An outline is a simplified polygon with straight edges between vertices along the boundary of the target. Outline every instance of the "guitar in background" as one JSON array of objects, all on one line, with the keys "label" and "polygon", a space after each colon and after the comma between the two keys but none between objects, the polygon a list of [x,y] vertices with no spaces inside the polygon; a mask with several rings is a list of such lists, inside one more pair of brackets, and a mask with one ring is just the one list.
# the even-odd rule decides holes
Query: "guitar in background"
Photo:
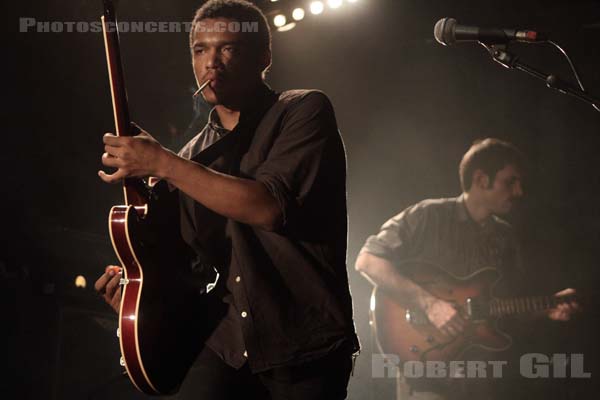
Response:
[{"label": "guitar in background", "polygon": [[384,354],[397,354],[402,361],[445,361],[458,360],[468,350],[476,348],[490,352],[499,352],[509,349],[514,340],[497,326],[501,319],[510,316],[533,317],[538,314],[554,308],[559,304],[573,301],[575,296],[541,296],[506,298],[494,298],[494,288],[501,278],[499,271],[493,268],[483,268],[463,278],[455,277],[434,264],[419,262],[407,266],[409,270],[416,271],[410,278],[414,282],[433,295],[453,304],[460,314],[466,321],[464,329],[459,335],[449,335],[435,327],[429,320],[425,312],[419,309],[406,307],[398,303],[391,295],[375,288],[371,296],[370,317],[380,351]]}]

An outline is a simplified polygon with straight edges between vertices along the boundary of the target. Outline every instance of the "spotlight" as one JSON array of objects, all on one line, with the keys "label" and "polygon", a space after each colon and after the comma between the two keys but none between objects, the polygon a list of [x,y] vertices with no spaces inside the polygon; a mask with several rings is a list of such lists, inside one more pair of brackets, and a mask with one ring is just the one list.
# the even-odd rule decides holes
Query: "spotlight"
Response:
[{"label": "spotlight", "polygon": [[355,3],[359,0],[346,0],[350,3]]},{"label": "spotlight", "polygon": [[279,28],[285,26],[287,21],[285,15],[281,14],[277,15],[276,15],[273,20],[274,25]]},{"label": "spotlight", "polygon": [[297,8],[293,10],[292,15],[293,19],[297,21],[298,21],[302,20],[305,16],[305,12],[303,8]]},{"label": "spotlight", "polygon": [[344,0],[328,0],[328,4],[330,8],[334,9],[338,8],[342,5],[343,1]]},{"label": "spotlight", "polygon": [[310,7],[311,13],[316,15],[321,14],[324,10],[324,6],[323,2],[319,1],[313,1],[310,5]]}]

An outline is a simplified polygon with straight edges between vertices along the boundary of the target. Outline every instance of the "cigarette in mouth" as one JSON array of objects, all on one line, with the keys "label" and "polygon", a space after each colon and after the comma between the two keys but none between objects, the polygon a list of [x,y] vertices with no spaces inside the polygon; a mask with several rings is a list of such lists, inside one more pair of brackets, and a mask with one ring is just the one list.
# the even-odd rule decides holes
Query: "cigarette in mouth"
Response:
[{"label": "cigarette in mouth", "polygon": [[211,81],[212,80],[208,80],[204,82],[193,95],[194,98],[200,94]]}]

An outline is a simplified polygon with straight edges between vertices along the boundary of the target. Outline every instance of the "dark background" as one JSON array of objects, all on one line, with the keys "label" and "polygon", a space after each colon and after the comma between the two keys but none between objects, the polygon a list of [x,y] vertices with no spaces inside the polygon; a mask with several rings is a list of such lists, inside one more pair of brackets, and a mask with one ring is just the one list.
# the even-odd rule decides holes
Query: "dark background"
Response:
[{"label": "dark background", "polygon": [[[483,48],[474,43],[445,48],[432,39],[433,24],[442,17],[455,17],[461,24],[495,27],[523,27],[546,31],[569,52],[589,91],[600,97],[600,4],[596,1],[475,1],[360,0],[319,16],[309,16],[290,32],[273,32],[273,68],[267,79],[274,89],[318,88],[330,95],[347,148],[350,233],[348,263],[358,331],[364,347],[348,392],[351,399],[393,398],[392,379],[371,379],[372,342],[368,324],[369,283],[352,269],[356,255],[368,235],[375,233],[385,220],[418,200],[459,194],[457,164],[473,139],[491,136],[512,141],[530,157],[532,168],[527,180],[527,196],[511,219],[520,238],[532,293],[552,293],[565,287],[577,287],[582,294],[594,295],[597,287],[600,228],[598,158],[600,139],[600,113],[581,101],[547,89],[542,82],[492,62]],[[40,21],[96,21],[101,13],[101,1],[66,2],[51,0],[42,4],[13,6],[4,17],[12,35],[7,36],[16,51],[5,56],[4,149],[1,153],[4,232],[0,257],[1,291],[6,309],[4,350],[8,357],[1,387],[10,398],[64,399],[103,398],[114,377],[122,389],[111,398],[134,398],[126,383],[119,378],[116,319],[92,292],[93,282],[107,263],[115,261],[107,234],[108,208],[122,201],[119,187],[104,185],[95,173],[101,168],[102,133],[114,129],[102,38],[100,33],[18,33],[19,17],[33,17]],[[132,33],[120,35],[132,118],[164,143],[176,147],[191,131],[187,129],[194,115],[191,93],[195,90],[186,33]],[[583,352],[592,380],[561,379],[521,382],[524,398],[590,398],[596,390],[598,356],[594,353],[597,322],[593,303],[589,303],[586,314],[569,324],[530,324],[529,348],[546,354]],[[120,20],[189,21],[200,2],[188,0],[172,2],[134,0],[119,5]],[[549,45],[515,45],[510,48],[527,63],[574,82],[566,60]],[[76,275],[87,277],[88,289],[76,289],[73,282]]]}]

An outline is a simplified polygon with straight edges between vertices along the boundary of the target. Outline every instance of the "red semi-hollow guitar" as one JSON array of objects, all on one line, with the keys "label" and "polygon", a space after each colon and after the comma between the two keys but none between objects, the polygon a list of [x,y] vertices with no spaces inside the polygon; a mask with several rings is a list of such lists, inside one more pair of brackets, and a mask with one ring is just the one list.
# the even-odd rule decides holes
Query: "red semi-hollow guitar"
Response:
[{"label": "red semi-hollow guitar", "polygon": [[[190,263],[191,251],[180,237],[178,191],[170,191],[166,183],[160,181],[151,188],[143,179],[124,179],[123,186],[125,204],[112,207],[109,216],[109,228],[112,244],[123,268],[122,297],[119,314],[119,338],[122,357],[121,361],[134,385],[141,391],[148,394],[167,394],[176,391],[204,341],[200,318],[204,300],[190,282]],[[111,0],[103,0],[104,10],[102,22],[116,131],[117,136],[133,136],[139,132],[130,122],[120,54],[118,30]]]},{"label": "red semi-hollow guitar", "polygon": [[512,345],[512,338],[498,328],[497,323],[501,318],[513,315],[535,313],[554,308],[558,304],[573,300],[575,296],[547,296],[508,298],[502,299],[494,297],[493,292],[495,285],[500,281],[501,275],[496,268],[483,268],[466,277],[457,277],[447,272],[443,268],[427,262],[411,262],[404,264],[410,272],[409,278],[435,296],[450,302],[467,320],[464,331],[457,336],[450,336],[437,329],[422,310],[410,308],[402,305],[388,293],[375,288],[372,293],[370,308],[371,323],[380,352],[384,354],[395,354],[403,361],[443,361],[460,360],[470,348],[492,352],[504,351]]}]

